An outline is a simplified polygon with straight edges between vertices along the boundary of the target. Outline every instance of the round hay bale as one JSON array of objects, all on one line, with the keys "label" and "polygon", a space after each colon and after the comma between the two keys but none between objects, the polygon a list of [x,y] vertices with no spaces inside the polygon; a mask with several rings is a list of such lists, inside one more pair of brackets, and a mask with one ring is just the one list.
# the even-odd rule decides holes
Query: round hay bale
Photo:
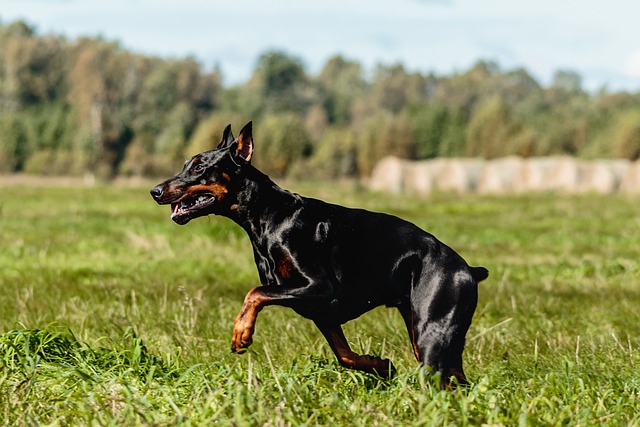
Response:
[{"label": "round hay bale", "polygon": [[572,193],[576,192],[577,186],[580,176],[581,170],[579,161],[572,157],[566,156],[562,156],[560,157],[554,157],[550,158],[551,163],[545,174],[543,181],[543,190],[558,191],[568,193]]},{"label": "round hay bale", "polygon": [[599,194],[611,194],[619,190],[622,179],[629,168],[630,161],[622,159],[620,160],[597,160],[583,163],[583,169],[577,187],[577,192],[591,192]]},{"label": "round hay bale", "polygon": [[620,186],[620,191],[631,194],[640,194],[640,160],[633,162],[629,167],[627,171],[622,179]]},{"label": "round hay bale", "polygon": [[486,194],[501,195],[510,193],[514,191],[514,185],[515,179],[523,165],[524,160],[516,156],[511,156],[488,161],[483,167],[479,176],[476,191],[481,194]]},{"label": "round hay bale", "polygon": [[380,160],[375,166],[369,180],[369,188],[376,191],[385,191],[394,193],[398,193],[402,191],[403,181],[404,177],[405,161],[391,155]]},{"label": "round hay bale", "polygon": [[454,191],[459,193],[463,193],[475,190],[481,170],[485,162],[479,159],[445,159],[441,168],[435,176],[434,185],[438,190],[449,191]]},{"label": "round hay bale", "polygon": [[428,160],[411,162],[407,162],[405,166],[405,170],[403,186],[407,191],[421,195],[427,195],[432,192],[434,185],[434,178],[441,167],[442,161],[438,159]]},{"label": "round hay bale", "polygon": [[548,171],[552,165],[553,161],[551,158],[537,157],[539,158],[528,158],[523,160],[522,164],[514,178],[513,185],[513,191],[517,193],[534,192],[544,191],[546,188],[545,182]]}]

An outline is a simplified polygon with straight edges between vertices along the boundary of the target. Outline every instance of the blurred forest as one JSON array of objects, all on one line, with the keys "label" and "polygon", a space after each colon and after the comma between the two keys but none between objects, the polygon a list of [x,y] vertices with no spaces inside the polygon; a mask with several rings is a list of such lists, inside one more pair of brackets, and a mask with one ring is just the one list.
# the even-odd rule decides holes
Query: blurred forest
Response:
[{"label": "blurred forest", "polygon": [[515,154],[523,157],[566,154],[587,158],[625,158],[633,160],[640,158],[640,93],[611,92],[604,88],[595,94],[583,90],[580,76],[573,71],[558,70],[550,87],[542,87],[525,69],[503,70],[494,62],[481,61],[468,70],[446,76],[409,72],[400,64],[380,64],[370,74],[358,62],[339,56],[329,58],[318,75],[309,75],[301,59],[281,51],[266,51],[258,59],[250,79],[241,85],[225,86],[220,70],[206,71],[194,58],[171,59],[145,56],[123,49],[118,43],[100,38],[69,39],[54,35],[39,35],[30,24],[19,22],[0,24],[0,173],[21,173],[52,175],[81,175],[90,173],[104,180],[119,176],[163,176],[175,173],[189,155],[215,147],[226,124],[231,122],[236,131],[248,120],[253,120],[256,143],[255,162],[270,175],[311,178],[366,177],[379,159],[390,154],[409,159],[444,157],[479,157],[488,159]]}]

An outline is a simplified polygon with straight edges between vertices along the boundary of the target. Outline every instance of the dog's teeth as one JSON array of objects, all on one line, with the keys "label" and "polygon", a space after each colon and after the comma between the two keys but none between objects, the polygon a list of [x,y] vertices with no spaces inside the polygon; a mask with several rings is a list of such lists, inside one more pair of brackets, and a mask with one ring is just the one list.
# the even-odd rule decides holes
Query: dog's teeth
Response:
[{"label": "dog's teeth", "polygon": [[173,218],[182,214],[186,214],[195,209],[199,209],[200,207],[205,205],[211,201],[215,200],[214,196],[208,195],[200,195],[185,199],[171,205],[172,210],[171,217]]}]

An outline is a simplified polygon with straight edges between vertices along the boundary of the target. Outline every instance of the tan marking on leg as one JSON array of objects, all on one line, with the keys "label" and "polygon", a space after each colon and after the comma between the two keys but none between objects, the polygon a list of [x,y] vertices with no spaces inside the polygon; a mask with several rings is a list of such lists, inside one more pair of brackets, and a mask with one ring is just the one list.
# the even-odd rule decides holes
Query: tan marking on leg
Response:
[{"label": "tan marking on leg", "polygon": [[232,342],[232,351],[238,353],[243,353],[252,342],[252,336],[254,332],[257,315],[264,306],[264,304],[267,299],[261,291],[260,287],[256,287],[247,293],[242,307],[234,322],[234,326]]},{"label": "tan marking on leg", "polygon": [[383,359],[378,357],[367,355],[359,355],[351,350],[341,328],[338,325],[337,327],[321,330],[325,336],[338,360],[343,367],[375,374],[384,377],[389,377],[393,369],[392,365],[388,359]]}]

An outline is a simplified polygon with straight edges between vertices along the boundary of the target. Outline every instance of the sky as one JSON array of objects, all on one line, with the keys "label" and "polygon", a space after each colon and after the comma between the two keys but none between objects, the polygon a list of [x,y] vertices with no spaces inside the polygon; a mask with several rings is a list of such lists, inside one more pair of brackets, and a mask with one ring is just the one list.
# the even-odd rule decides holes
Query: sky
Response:
[{"label": "sky", "polygon": [[0,22],[7,23],[22,18],[35,27],[39,34],[60,34],[72,39],[81,36],[101,36],[137,53],[177,58],[193,55],[207,70],[217,66],[222,70],[225,85],[242,83],[250,77],[260,54],[272,49],[279,49],[301,59],[309,73],[317,74],[329,58],[338,54],[361,63],[370,72],[376,65],[402,63],[408,70],[445,75],[464,71],[480,60],[495,61],[504,71],[523,67],[543,85],[551,84],[556,70],[574,71],[581,75],[584,89],[595,91],[605,87],[611,91],[640,91],[640,0],[546,0],[524,1],[502,0],[230,0],[0,0]]}]

